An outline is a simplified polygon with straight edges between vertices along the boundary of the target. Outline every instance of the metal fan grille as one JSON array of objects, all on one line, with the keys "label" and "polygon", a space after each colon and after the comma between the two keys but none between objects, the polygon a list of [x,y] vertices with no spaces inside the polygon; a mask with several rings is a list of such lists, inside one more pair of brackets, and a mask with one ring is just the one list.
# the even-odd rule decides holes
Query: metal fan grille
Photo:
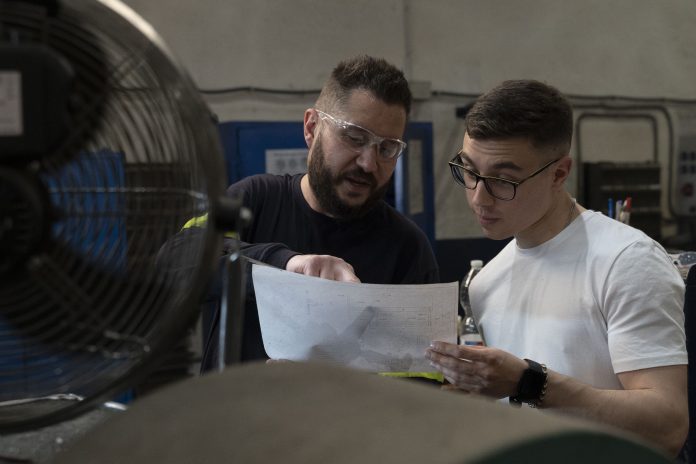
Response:
[{"label": "metal fan grille", "polygon": [[211,228],[179,249],[166,270],[158,265],[158,250],[190,219],[208,213],[224,189],[222,159],[212,118],[190,81],[151,32],[118,3],[83,0],[64,1],[54,17],[38,6],[19,2],[2,3],[0,14],[0,40],[6,43],[43,44],[65,57],[77,71],[75,89],[71,99],[71,132],[59,149],[29,166],[45,187],[52,213],[49,240],[0,289],[0,402],[65,393],[81,395],[88,400],[48,414],[0,407],[0,430],[50,420],[62,414],[75,413],[133,381],[176,341],[197,311],[196,303],[212,270],[219,235]]}]

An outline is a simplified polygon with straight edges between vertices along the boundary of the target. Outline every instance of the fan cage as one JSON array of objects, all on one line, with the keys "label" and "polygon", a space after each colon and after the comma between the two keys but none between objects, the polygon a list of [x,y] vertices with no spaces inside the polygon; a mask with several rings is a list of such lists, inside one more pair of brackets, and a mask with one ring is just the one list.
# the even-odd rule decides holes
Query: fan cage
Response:
[{"label": "fan cage", "polygon": [[[123,5],[112,1],[65,0],[54,17],[37,4],[13,1],[0,3],[0,42],[7,45],[42,44],[66,58],[77,72],[71,102],[71,130],[59,148],[27,166],[44,187],[52,213],[49,239],[0,289],[0,430],[28,428],[73,416],[137,382],[178,342],[197,314],[199,301],[214,266],[221,235],[210,225],[201,226],[205,232],[178,246],[176,255],[159,260],[158,251],[189,219],[215,213],[217,199],[224,191],[222,155],[213,118],[192,83],[151,30]],[[52,402],[48,409],[22,408],[24,400],[63,394],[78,394],[84,401]]]}]

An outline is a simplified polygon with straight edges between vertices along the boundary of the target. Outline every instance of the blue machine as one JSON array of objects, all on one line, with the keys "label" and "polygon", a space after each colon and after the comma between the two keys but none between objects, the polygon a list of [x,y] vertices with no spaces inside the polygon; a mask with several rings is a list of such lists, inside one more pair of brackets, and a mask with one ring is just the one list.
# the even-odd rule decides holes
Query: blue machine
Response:
[{"label": "blue machine", "polygon": [[[226,122],[219,125],[226,160],[229,183],[232,183],[246,176],[267,172],[276,173],[291,173],[305,172],[307,149],[303,134],[302,122]],[[386,196],[386,201],[421,227],[434,247],[435,243],[434,222],[433,151],[433,132],[431,123],[423,122],[410,122],[407,127],[405,137],[408,147],[398,161],[393,178],[392,185]]]}]

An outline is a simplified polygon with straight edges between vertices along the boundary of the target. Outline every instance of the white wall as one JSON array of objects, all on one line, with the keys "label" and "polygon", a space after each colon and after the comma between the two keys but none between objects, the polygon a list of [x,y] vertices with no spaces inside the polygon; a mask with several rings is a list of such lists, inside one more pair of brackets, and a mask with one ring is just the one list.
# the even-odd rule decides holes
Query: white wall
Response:
[{"label": "white wall", "polygon": [[[666,104],[675,126],[674,140],[682,133],[696,133],[695,103],[674,103],[674,99],[696,99],[696,54],[692,53],[696,38],[696,3],[691,0],[352,0],[180,0],[176,1],[130,0],[126,1],[155,27],[189,70],[200,88],[258,87],[293,90],[318,89],[337,61],[360,52],[383,57],[402,68],[410,80],[429,83],[433,91],[476,95],[507,78],[535,78],[551,83],[569,95],[671,98]],[[436,237],[449,238],[481,235],[467,210],[464,193],[451,181],[446,162],[461,144],[462,123],[454,117],[454,109],[471,99],[437,94],[416,104],[411,119],[433,122],[435,131]],[[583,123],[583,160],[642,160],[652,155],[653,139],[649,122],[634,120],[609,123],[602,121]],[[304,109],[313,103],[313,95],[273,96],[258,94],[230,94],[207,98],[220,119],[299,120]],[[650,110],[658,127],[658,158],[663,165],[663,185],[667,188],[668,144],[667,120],[663,112]],[[632,101],[618,100],[612,104],[631,105]],[[577,194],[574,177],[568,189]],[[665,217],[669,215],[664,194]]]}]

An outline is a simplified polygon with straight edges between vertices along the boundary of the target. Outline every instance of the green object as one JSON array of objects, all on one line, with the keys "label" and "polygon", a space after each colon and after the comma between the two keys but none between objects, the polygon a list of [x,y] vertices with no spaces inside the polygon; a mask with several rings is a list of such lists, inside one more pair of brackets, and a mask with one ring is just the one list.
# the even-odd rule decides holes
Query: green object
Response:
[{"label": "green object", "polygon": [[387,377],[425,378],[437,381],[443,384],[444,380],[444,374],[437,372],[380,372],[379,375]]}]

